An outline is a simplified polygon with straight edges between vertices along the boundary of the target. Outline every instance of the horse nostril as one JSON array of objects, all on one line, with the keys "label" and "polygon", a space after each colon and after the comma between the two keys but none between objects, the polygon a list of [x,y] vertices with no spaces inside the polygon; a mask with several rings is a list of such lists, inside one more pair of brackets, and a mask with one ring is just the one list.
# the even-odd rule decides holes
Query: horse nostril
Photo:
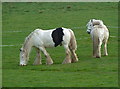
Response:
[{"label": "horse nostril", "polygon": [[90,32],[86,32],[89,34],[90,34]]}]

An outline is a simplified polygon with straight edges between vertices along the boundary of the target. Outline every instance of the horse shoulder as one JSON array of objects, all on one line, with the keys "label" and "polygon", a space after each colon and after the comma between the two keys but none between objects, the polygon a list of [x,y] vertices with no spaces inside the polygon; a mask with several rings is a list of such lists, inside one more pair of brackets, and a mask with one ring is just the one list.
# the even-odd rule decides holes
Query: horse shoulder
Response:
[{"label": "horse shoulder", "polygon": [[54,45],[54,44],[51,34],[52,36],[52,31],[54,30],[43,30],[40,36],[42,43],[43,41],[43,46],[46,47],[53,47]]}]

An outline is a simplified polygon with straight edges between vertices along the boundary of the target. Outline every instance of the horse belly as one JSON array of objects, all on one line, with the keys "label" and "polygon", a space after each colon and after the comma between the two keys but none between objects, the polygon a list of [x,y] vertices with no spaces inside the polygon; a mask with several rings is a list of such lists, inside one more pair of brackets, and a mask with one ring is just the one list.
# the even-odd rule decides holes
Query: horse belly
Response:
[{"label": "horse belly", "polygon": [[44,44],[44,47],[48,48],[46,47],[54,47],[54,43],[52,42],[44,42],[43,46]]}]

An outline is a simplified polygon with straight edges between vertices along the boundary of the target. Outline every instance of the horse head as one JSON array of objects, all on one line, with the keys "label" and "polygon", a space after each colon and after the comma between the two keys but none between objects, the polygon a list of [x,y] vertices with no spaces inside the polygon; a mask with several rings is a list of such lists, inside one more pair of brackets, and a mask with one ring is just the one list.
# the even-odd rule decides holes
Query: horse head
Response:
[{"label": "horse head", "polygon": [[89,21],[86,26],[87,26],[87,31],[86,31],[89,35],[91,31],[95,25],[102,26],[104,25],[102,20],[91,19],[90,21],[89,19]]},{"label": "horse head", "polygon": [[23,66],[27,65],[27,60],[25,59],[27,59],[25,50],[22,48],[20,48],[20,65]]},{"label": "horse head", "polygon": [[91,31],[93,26],[93,20],[95,19],[93,19],[89,20],[89,21],[86,26],[87,26],[87,31],[86,31],[89,35]]}]

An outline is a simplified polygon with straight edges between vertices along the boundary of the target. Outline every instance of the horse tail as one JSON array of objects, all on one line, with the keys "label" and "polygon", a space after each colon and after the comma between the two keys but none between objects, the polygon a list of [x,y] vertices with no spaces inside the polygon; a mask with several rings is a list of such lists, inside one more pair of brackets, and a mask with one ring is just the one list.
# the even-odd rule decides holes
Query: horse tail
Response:
[{"label": "horse tail", "polygon": [[95,31],[94,31],[92,39],[93,41],[93,56],[96,56],[98,49],[99,42],[99,38],[97,34],[97,30]]},{"label": "horse tail", "polygon": [[77,44],[75,36],[73,31],[71,29],[69,30],[71,35],[69,46],[71,50],[76,50],[77,48]]}]

